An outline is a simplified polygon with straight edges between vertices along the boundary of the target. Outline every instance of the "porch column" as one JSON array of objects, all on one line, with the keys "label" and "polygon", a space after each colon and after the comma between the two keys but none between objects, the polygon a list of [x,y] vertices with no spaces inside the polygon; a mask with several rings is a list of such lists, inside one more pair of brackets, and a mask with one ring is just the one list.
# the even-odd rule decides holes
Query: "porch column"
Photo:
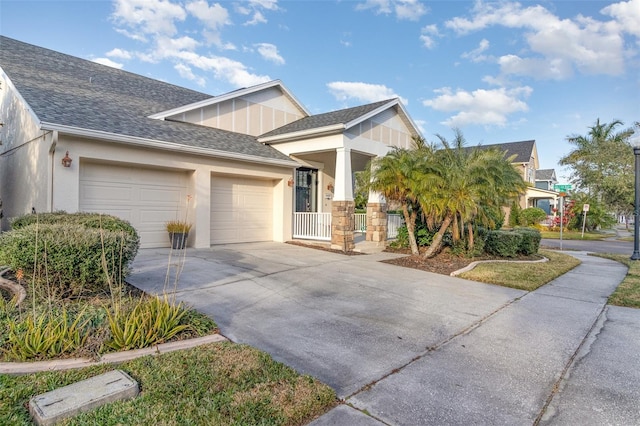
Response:
[{"label": "porch column", "polygon": [[366,237],[366,241],[370,241],[385,244],[387,237],[387,206],[386,201],[382,195],[376,192],[370,191],[367,206],[367,214],[366,218],[367,222]]},{"label": "porch column", "polygon": [[353,197],[353,190],[351,166],[351,156],[350,149],[346,148],[338,148],[336,151],[336,159],[334,193],[332,204],[332,225],[331,248],[346,251],[350,251],[355,248],[354,237],[354,221],[355,205]]},{"label": "porch column", "polygon": [[[387,206],[386,201],[383,195],[374,191],[369,191],[366,220],[367,220],[366,241],[370,241],[385,244],[387,237]],[[373,176],[376,164],[374,161],[371,167],[371,175]]]}]

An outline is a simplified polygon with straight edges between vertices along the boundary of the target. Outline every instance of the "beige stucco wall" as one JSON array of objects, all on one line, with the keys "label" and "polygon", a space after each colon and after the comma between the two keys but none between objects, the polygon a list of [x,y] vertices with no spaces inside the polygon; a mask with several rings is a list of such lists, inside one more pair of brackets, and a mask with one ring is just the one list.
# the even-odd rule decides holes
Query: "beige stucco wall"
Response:
[{"label": "beige stucco wall", "polygon": [[33,207],[38,211],[46,211],[48,207],[48,176],[50,172],[50,162],[48,153],[53,141],[53,132],[43,132],[38,129],[38,121],[24,101],[17,93],[4,73],[0,71],[0,122],[4,124],[0,128],[0,195],[4,217],[1,222],[1,227],[4,231],[9,228],[9,222],[10,218],[31,212]]},{"label": "beige stucco wall", "polygon": [[[273,240],[282,242],[291,238],[292,188],[285,183],[292,175],[292,168],[231,160],[134,146],[118,143],[60,135],[53,162],[54,167],[52,191],[52,200],[53,210],[78,211],[80,203],[80,164],[86,161],[111,162],[115,164],[134,165],[141,167],[160,167],[168,170],[187,171],[189,176],[188,193],[192,199],[187,217],[194,224],[190,237],[189,244],[199,248],[210,247],[210,211],[211,173],[218,173],[271,179],[274,183],[273,230]],[[69,169],[62,167],[61,160],[67,150],[74,161]]]}]

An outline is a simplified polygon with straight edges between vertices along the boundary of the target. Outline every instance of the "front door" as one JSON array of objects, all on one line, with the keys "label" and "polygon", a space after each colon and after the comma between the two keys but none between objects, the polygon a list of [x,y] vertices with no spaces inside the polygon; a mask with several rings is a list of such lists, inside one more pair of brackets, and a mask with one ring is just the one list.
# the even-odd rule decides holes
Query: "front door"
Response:
[{"label": "front door", "polygon": [[317,206],[318,176],[318,170],[306,168],[298,168],[296,171],[296,185],[295,198],[296,212],[318,212]]}]

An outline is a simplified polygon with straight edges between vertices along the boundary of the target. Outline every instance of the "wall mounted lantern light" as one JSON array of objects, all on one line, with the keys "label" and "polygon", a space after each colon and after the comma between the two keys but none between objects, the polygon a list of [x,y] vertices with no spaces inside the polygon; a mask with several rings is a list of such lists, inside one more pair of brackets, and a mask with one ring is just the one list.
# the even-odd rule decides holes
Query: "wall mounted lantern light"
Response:
[{"label": "wall mounted lantern light", "polygon": [[63,167],[69,168],[71,166],[72,160],[69,156],[69,152],[67,150],[65,156],[62,160],[62,163]]},{"label": "wall mounted lantern light", "polygon": [[287,182],[287,184],[289,187],[293,187],[294,182],[293,178],[290,177]]}]

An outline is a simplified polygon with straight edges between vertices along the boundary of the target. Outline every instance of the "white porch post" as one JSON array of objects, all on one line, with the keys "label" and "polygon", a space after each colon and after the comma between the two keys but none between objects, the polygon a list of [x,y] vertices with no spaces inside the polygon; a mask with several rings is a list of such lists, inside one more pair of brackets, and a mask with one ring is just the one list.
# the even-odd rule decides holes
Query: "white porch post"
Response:
[{"label": "white porch post", "polygon": [[351,162],[351,149],[343,147],[336,149],[336,160],[335,177],[334,194],[333,201],[353,201],[353,188]]},{"label": "white porch post", "polygon": [[353,189],[351,165],[351,151],[347,148],[342,147],[336,149],[335,177],[334,194],[332,205],[332,233],[331,238],[332,248],[342,250],[346,252],[353,250],[355,246],[354,239],[354,206]]}]

